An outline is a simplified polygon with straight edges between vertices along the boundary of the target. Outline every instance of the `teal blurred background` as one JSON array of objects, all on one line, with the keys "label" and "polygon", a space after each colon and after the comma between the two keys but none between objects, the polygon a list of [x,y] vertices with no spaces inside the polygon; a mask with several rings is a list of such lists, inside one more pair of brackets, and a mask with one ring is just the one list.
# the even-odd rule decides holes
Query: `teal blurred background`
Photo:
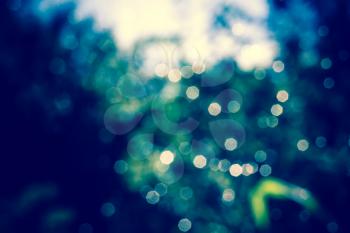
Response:
[{"label": "teal blurred background", "polygon": [[[220,10],[211,15],[206,50],[197,52],[199,59],[192,62],[181,57],[188,49],[183,42],[191,32],[168,38],[124,38],[115,32],[123,25],[100,27],[101,15],[77,16],[85,3],[70,1],[32,1],[8,0],[0,5],[0,99],[1,103],[0,126],[1,132],[0,155],[0,231],[8,233],[27,232],[77,232],[81,233],[104,232],[221,232],[350,232],[348,221],[350,182],[349,66],[349,49],[350,33],[346,26],[350,20],[350,4],[347,0],[327,1],[266,1],[269,10],[262,23],[256,23],[255,13],[261,9],[253,4],[240,8],[226,2],[216,4]],[[153,62],[147,51],[160,43],[176,45],[180,52],[167,60]],[[232,44],[211,36],[227,31],[239,34],[235,42],[244,49],[231,54]],[[243,19],[253,24],[254,28],[232,26],[232,21]],[[169,52],[166,48],[159,46],[154,54],[158,55]],[[260,29],[269,34],[260,41]],[[189,15],[200,15],[200,9],[194,10]],[[248,17],[243,9],[254,9]],[[91,1],[93,7],[104,4]]]}]

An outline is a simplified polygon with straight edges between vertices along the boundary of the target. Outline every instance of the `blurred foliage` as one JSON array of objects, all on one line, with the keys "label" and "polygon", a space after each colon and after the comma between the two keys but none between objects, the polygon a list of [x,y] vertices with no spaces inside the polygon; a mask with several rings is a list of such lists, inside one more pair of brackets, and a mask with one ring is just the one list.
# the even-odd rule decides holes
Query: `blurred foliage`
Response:
[{"label": "blurred foliage", "polygon": [[[46,14],[37,14],[30,3],[11,1],[0,7],[1,22],[0,33],[0,69],[3,81],[0,93],[3,111],[0,118],[3,137],[1,152],[3,159],[1,165],[0,232],[50,232],[130,232],[140,230],[147,232],[176,232],[179,218],[186,217],[192,220],[192,232],[246,232],[263,231],[271,221],[269,232],[293,231],[304,232],[348,232],[350,228],[347,219],[350,162],[349,157],[349,130],[347,101],[349,97],[350,82],[348,78],[349,34],[343,25],[349,24],[349,4],[344,0],[331,4],[327,1],[317,1],[307,4],[303,1],[275,1],[270,20],[271,28],[282,47],[281,56],[277,59],[284,62],[285,68],[280,74],[272,69],[241,72],[233,61],[222,61],[210,70],[182,81],[181,85],[170,83],[163,79],[141,80],[137,72],[137,63],[120,52],[109,32],[95,32],[92,19],[79,22],[73,20],[74,4],[65,4]],[[229,97],[241,104],[238,113],[223,112],[217,119],[222,120],[228,116],[230,123],[211,126],[214,117],[207,113],[207,107],[213,100],[226,102]],[[227,162],[261,167],[266,164],[272,167],[272,177],[264,178],[255,170],[255,175],[232,177],[225,166]],[[200,89],[200,98],[191,102],[178,98],[153,98],[174,92],[185,96],[186,87],[203,85]],[[171,134],[179,129],[170,123],[185,120],[191,115],[200,124],[192,134]],[[235,135],[240,149],[231,153],[225,149],[221,136],[227,136],[226,128],[240,131],[242,127],[245,133]],[[163,172],[164,164],[159,163],[159,156],[165,148],[174,151],[177,155],[168,174]],[[283,108],[283,114],[277,117],[270,113],[272,105],[277,104],[276,95],[279,90],[287,90],[290,96],[287,102],[279,103]],[[208,155],[208,169],[198,170],[192,164],[196,154]],[[107,217],[100,208],[107,201],[113,202],[117,213]],[[231,194],[234,190],[234,202],[225,203],[222,198],[225,193]],[[256,158],[257,151],[265,151],[267,160],[260,162]],[[298,150],[298,144],[302,138],[308,142],[306,150]],[[225,93],[221,96],[222,90],[233,89],[239,94]],[[137,192],[150,203],[158,203],[156,208],[150,207]],[[111,127],[104,129],[103,120],[112,122]],[[218,83],[212,83],[212,77],[221,74]],[[110,133],[131,132],[122,137]],[[132,219],[136,217],[140,221],[135,225]],[[294,200],[299,206],[284,200]],[[316,9],[319,15],[313,14],[311,9]],[[327,69],[327,58],[332,61]],[[114,177],[113,168],[119,174]],[[228,80],[226,73],[232,74]],[[253,227],[254,223],[262,229]]]}]

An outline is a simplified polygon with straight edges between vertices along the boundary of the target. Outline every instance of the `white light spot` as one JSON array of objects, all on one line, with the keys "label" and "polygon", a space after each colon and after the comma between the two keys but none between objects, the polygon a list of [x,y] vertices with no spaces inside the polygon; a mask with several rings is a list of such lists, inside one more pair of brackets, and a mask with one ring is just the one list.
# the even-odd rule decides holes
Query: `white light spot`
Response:
[{"label": "white light spot", "polygon": [[276,97],[278,101],[283,103],[287,101],[289,98],[289,93],[285,90],[281,90],[277,92]]},{"label": "white light spot", "polygon": [[207,160],[205,156],[201,155],[197,155],[193,160],[193,163],[196,168],[200,168],[200,169],[205,167],[207,163]]},{"label": "white light spot", "polygon": [[272,115],[276,116],[280,116],[283,112],[283,107],[279,104],[274,104],[273,106],[272,104],[271,111]]},{"label": "white light spot", "polygon": [[221,105],[215,102],[213,103],[211,103],[208,108],[208,111],[210,115],[215,116],[219,115],[221,112]]},{"label": "white light spot", "polygon": [[238,164],[232,164],[230,167],[229,171],[232,176],[237,177],[241,175],[243,171],[242,167]]},{"label": "white light spot", "polygon": [[237,148],[238,144],[236,139],[232,138],[227,138],[225,141],[224,145],[226,149],[226,150],[231,151],[235,150]]},{"label": "white light spot", "polygon": [[181,72],[177,69],[173,69],[169,71],[168,76],[169,81],[173,82],[174,83],[179,82],[181,79]]},{"label": "white light spot", "polygon": [[167,165],[171,164],[174,160],[175,155],[170,151],[168,150],[164,151],[160,154],[160,159],[161,163],[162,163],[166,165]]},{"label": "white light spot", "polygon": [[308,150],[309,146],[309,142],[305,139],[302,139],[297,142],[297,147],[299,151],[303,151],[303,152],[307,150]]},{"label": "white light spot", "polygon": [[187,88],[186,93],[187,97],[192,100],[197,99],[199,96],[199,89],[195,86],[191,86]]},{"label": "white light spot", "polygon": [[254,172],[254,168],[251,164],[247,163],[248,164],[243,164],[242,168],[243,168],[242,174],[245,176],[248,176],[253,174]]}]

